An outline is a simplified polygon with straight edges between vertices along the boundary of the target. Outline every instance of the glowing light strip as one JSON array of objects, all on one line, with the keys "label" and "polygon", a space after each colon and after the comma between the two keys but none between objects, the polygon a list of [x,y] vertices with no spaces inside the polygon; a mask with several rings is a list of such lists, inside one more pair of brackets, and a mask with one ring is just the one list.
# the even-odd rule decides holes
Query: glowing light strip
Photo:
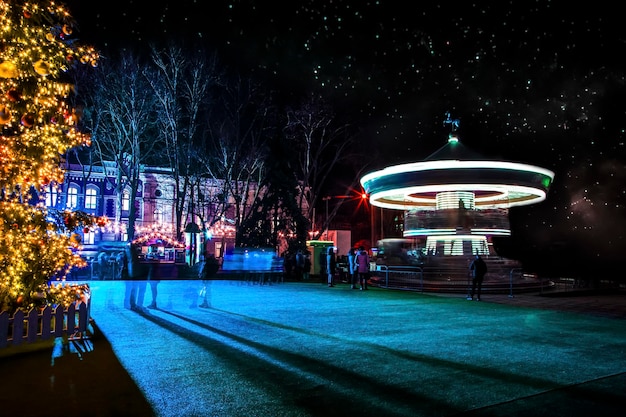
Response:
[{"label": "glowing light strip", "polygon": [[479,229],[471,229],[471,233],[475,234],[479,234],[506,235],[510,235],[511,233],[510,229],[486,229],[483,228]]},{"label": "glowing light strip", "polygon": [[456,234],[456,229],[409,229],[411,230],[407,230],[402,234],[406,237],[415,236],[443,235],[452,235]]},{"label": "glowing light strip", "polygon": [[[508,197],[500,204],[490,204],[489,207],[510,207],[534,204],[545,200],[546,194],[542,189],[531,187],[512,185],[503,185],[495,186],[491,184],[443,184],[439,185],[417,186],[399,188],[390,190],[382,191],[370,195],[370,203],[375,206],[383,208],[406,210],[416,207],[419,203],[423,203],[434,206],[436,202],[434,198],[426,199],[410,198],[410,194],[431,193],[450,191],[471,190],[492,191],[501,193],[503,195],[510,195],[519,194],[519,197],[514,197],[517,201],[511,201]],[[496,202],[500,200],[491,196],[487,196],[483,198],[476,198],[475,203],[477,210],[482,203],[490,201]],[[392,200],[397,202],[384,202],[379,200]]]},{"label": "glowing light strip", "polygon": [[467,240],[471,240],[486,241],[486,236],[482,235],[470,235],[464,234],[466,235],[444,235],[438,236],[434,235],[428,237],[427,241],[436,240],[452,241]]},{"label": "glowing light strip", "polygon": [[555,173],[549,170],[531,165],[519,163],[496,161],[472,161],[450,160],[442,160],[440,161],[431,161],[403,164],[385,168],[385,169],[367,174],[361,178],[361,184],[365,187],[366,183],[375,179],[391,175],[410,172],[414,172],[443,169],[457,169],[478,168],[476,169],[490,168],[519,171],[523,171],[541,174],[548,176],[552,183]]},{"label": "glowing light strip", "polygon": [[[404,237],[424,236],[435,236],[439,235],[452,236],[468,236],[466,235],[456,235],[456,229],[424,229],[418,228],[416,229],[405,230],[403,234]],[[469,232],[476,236],[483,236],[487,235],[500,236],[511,236],[511,231],[507,229],[471,229]]]}]

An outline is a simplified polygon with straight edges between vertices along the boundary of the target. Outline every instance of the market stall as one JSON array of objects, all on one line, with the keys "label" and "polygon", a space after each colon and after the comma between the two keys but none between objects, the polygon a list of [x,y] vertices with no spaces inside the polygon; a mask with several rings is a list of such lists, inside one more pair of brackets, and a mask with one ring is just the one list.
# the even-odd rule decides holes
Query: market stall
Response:
[{"label": "market stall", "polygon": [[183,244],[160,233],[150,233],[137,238],[130,244],[130,252],[131,262],[130,275],[132,279],[149,279],[153,280],[168,279],[177,279],[179,276],[179,266],[185,265],[185,249]]}]

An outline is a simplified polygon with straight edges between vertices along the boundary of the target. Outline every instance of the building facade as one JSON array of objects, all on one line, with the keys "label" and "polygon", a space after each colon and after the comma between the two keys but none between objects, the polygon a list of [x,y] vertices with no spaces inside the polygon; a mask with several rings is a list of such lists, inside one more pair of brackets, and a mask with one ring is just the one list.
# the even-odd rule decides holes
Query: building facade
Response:
[{"label": "building facade", "polygon": [[[218,208],[203,200],[194,206],[194,211],[203,215],[191,214],[188,209],[183,214],[185,232],[181,241],[176,238],[176,202],[178,198],[192,199],[190,196],[177,196],[175,183],[170,169],[146,166],[142,168],[135,200],[135,242],[128,242],[128,232],[131,198],[130,186],[123,187],[120,192],[117,187],[118,169],[115,163],[107,161],[104,165],[92,166],[70,164],[66,167],[64,183],[60,184],[49,184],[40,199],[46,207],[61,210],[81,211],[96,216],[106,216],[110,221],[106,227],[87,228],[76,233],[82,235],[83,249],[82,254],[91,265],[92,273],[96,275],[113,275],[120,278],[122,251],[130,243],[143,244],[142,255],[148,257],[157,241],[157,252],[161,257],[169,258],[173,248],[177,248],[175,261],[192,265],[200,260],[201,256],[207,253],[220,257],[235,244],[235,229],[227,211],[215,222],[213,216]],[[223,189],[221,182],[206,178],[198,188],[203,196],[215,195]],[[201,228],[202,218],[212,220]],[[184,260],[180,260],[180,248],[184,248]]]}]

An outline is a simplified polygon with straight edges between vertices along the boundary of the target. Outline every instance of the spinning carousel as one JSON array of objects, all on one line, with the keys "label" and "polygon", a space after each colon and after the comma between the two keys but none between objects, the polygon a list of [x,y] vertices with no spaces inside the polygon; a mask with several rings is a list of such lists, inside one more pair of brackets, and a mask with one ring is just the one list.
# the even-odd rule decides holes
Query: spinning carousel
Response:
[{"label": "spinning carousel", "polygon": [[473,255],[480,254],[488,260],[490,271],[485,281],[508,278],[513,270],[522,270],[516,261],[499,257],[493,248],[492,236],[510,236],[509,208],[539,203],[545,199],[554,178],[554,172],[543,168],[526,164],[488,159],[464,146],[453,130],[446,144],[423,161],[393,166],[365,175],[360,182],[368,195],[371,205],[387,209],[404,211],[404,238],[415,238],[426,260],[424,270],[425,278],[439,277],[450,280],[455,273],[465,276],[467,264]]}]

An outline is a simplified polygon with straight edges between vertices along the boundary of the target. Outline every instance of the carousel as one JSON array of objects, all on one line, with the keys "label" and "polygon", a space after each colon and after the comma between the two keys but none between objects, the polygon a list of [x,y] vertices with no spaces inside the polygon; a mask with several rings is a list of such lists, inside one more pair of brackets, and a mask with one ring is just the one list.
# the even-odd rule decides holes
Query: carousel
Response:
[{"label": "carousel", "polygon": [[491,281],[508,281],[514,271],[527,282],[530,274],[524,274],[518,262],[498,256],[493,247],[493,236],[510,236],[509,209],[513,207],[534,204],[544,201],[555,174],[551,171],[540,167],[520,163],[488,159],[464,146],[453,131],[446,144],[423,161],[393,166],[365,175],[360,182],[368,195],[371,205],[392,210],[402,210],[404,214],[404,228],[403,237],[414,241],[423,260],[423,278],[427,281],[464,279],[467,275],[467,267],[473,255],[480,254],[488,261],[490,271],[485,280],[485,286]]}]

